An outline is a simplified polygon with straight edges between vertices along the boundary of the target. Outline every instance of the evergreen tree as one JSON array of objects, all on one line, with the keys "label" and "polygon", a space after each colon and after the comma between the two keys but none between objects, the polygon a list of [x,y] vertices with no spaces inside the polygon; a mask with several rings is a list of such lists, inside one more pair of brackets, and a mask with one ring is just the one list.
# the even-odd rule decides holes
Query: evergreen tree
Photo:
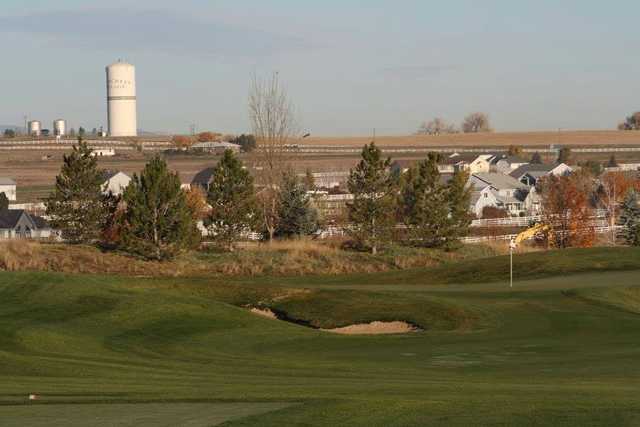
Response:
[{"label": "evergreen tree", "polygon": [[542,158],[539,152],[535,152],[532,156],[530,163],[533,164],[541,164],[543,163]]},{"label": "evergreen tree", "polygon": [[560,149],[557,161],[557,163],[562,163],[569,164],[571,161],[572,153],[570,148],[568,147],[564,147]]},{"label": "evergreen tree", "polygon": [[611,168],[615,168],[619,166],[619,165],[616,159],[615,155],[612,154],[608,162],[607,167]]},{"label": "evergreen tree", "polygon": [[86,134],[86,130],[81,126],[81,128],[80,126],[78,130],[78,134],[81,138],[82,137]]},{"label": "evergreen tree", "polygon": [[226,150],[214,170],[207,197],[207,201],[212,208],[210,213],[205,217],[204,222],[214,240],[229,250],[233,250],[234,244],[243,233],[251,230],[257,223],[258,216],[254,188],[253,179],[247,170],[243,168],[242,163],[231,150]]},{"label": "evergreen tree", "polygon": [[199,235],[192,213],[187,204],[185,193],[181,190],[179,178],[177,174],[169,172],[165,161],[157,156],[147,163],[141,175],[135,174],[125,191],[123,197],[127,209],[123,214],[122,245],[123,249],[150,259],[162,260],[174,257],[181,252],[197,244]]},{"label": "evergreen tree", "polygon": [[438,170],[438,155],[434,153],[429,153],[427,158],[418,164],[407,176],[401,193],[402,203],[402,216],[408,229],[410,241],[416,245],[430,247],[439,247],[445,243],[448,230],[448,223],[449,207],[447,201],[447,189],[440,181],[440,174]]},{"label": "evergreen tree", "polygon": [[640,211],[639,200],[637,192],[631,189],[628,193],[621,207],[620,223],[623,227],[622,235],[626,242],[628,244],[632,246],[640,246]]},{"label": "evergreen tree", "polygon": [[376,254],[381,245],[391,240],[395,223],[395,209],[396,201],[394,180],[392,179],[390,167],[391,159],[383,160],[381,152],[373,142],[363,147],[361,155],[362,159],[355,169],[351,170],[348,182],[348,189],[354,196],[353,202],[348,205],[348,214],[351,225],[350,233],[359,246],[369,248],[373,254]]},{"label": "evergreen tree", "polygon": [[318,229],[318,215],[316,210],[312,207],[304,185],[292,171],[284,173],[282,182],[278,207],[278,213],[279,219],[275,232],[276,236],[283,237],[310,235]]},{"label": "evergreen tree", "polygon": [[467,172],[463,171],[456,171],[447,186],[447,200],[449,208],[448,229],[445,237],[446,245],[450,248],[457,246],[460,238],[468,235],[471,222],[471,217],[469,210],[471,195],[471,188],[467,187],[467,184],[469,176]]},{"label": "evergreen tree", "polygon": [[0,212],[9,208],[9,200],[4,192],[1,192],[0,195]]},{"label": "evergreen tree", "polygon": [[46,202],[46,213],[53,228],[61,231],[62,238],[72,243],[87,243],[95,241],[99,238],[107,216],[103,205],[104,201],[102,193],[103,173],[97,166],[97,158],[92,155],[92,151],[80,137],[77,144],[69,155],[64,155],[62,168],[56,179],[55,189]]},{"label": "evergreen tree", "polygon": [[257,143],[256,144],[256,139],[254,135],[247,135],[243,134],[234,138],[230,142],[240,145],[242,152],[249,152],[253,151],[256,147]]}]

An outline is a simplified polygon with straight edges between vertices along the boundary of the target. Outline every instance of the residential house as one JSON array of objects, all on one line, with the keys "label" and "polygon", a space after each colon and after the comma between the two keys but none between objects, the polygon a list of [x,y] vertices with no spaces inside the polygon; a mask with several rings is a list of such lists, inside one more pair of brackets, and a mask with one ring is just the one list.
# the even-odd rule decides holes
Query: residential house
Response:
[{"label": "residential house", "polygon": [[483,209],[486,207],[498,207],[500,203],[498,201],[496,192],[489,185],[480,190],[472,189],[470,200],[470,212],[474,214],[478,218],[482,218]]},{"label": "residential house", "polygon": [[[484,200],[484,203],[475,200],[475,204],[472,204],[471,209],[478,215],[485,206],[493,206],[507,211],[512,216],[522,216],[526,214],[525,201],[531,190],[522,183],[507,175],[493,172],[494,173],[477,173],[470,176],[469,183],[474,192],[481,192],[481,196]],[[490,204],[495,198],[495,205]],[[528,204],[533,205],[533,201],[530,200]],[[492,197],[488,194],[491,193]]]},{"label": "residential house", "polygon": [[217,154],[221,154],[225,152],[223,151],[230,150],[235,153],[239,153],[241,150],[241,146],[237,144],[232,143],[225,141],[211,141],[209,142],[199,142],[191,146],[191,149],[195,151],[199,151]]},{"label": "residential house", "polygon": [[0,211],[0,239],[44,239],[56,237],[56,235],[46,221],[41,217],[30,214],[22,209],[6,209]]},{"label": "residential house", "polygon": [[103,178],[102,190],[103,194],[107,194],[110,192],[114,195],[121,195],[128,186],[132,179],[127,175],[120,171],[105,171]]},{"label": "residential house", "polygon": [[6,177],[0,177],[0,193],[4,193],[9,201],[16,201],[17,194],[16,191],[16,183],[13,179]]},{"label": "residential house", "polygon": [[519,156],[514,155],[510,155],[506,153],[495,154],[491,161],[491,171],[500,173],[505,174],[509,174],[514,170],[529,164],[529,160],[523,158]]},{"label": "residential house", "polygon": [[551,175],[560,176],[565,176],[573,172],[573,169],[564,163],[558,164],[529,164],[521,166],[510,173],[509,176],[530,187],[535,186],[538,180],[542,177]]},{"label": "residential house", "polygon": [[447,172],[452,173],[458,170],[467,171],[471,174],[478,173],[485,173],[490,172],[491,162],[494,155],[492,154],[482,154],[466,153],[464,154],[454,153],[443,160],[442,164],[452,166],[452,170],[445,171]]}]

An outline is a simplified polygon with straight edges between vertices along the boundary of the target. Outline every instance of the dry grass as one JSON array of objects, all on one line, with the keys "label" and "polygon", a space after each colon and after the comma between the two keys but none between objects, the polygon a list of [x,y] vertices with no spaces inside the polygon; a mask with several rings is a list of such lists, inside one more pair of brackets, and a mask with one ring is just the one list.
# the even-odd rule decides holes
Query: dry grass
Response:
[{"label": "dry grass", "polygon": [[318,242],[304,239],[251,245],[232,253],[198,252],[186,254],[170,262],[151,262],[113,252],[103,252],[91,246],[40,243],[25,241],[9,241],[0,243],[0,270],[13,271],[49,271],[56,272],[161,277],[223,275],[236,276],[271,275],[276,276],[325,274],[334,275],[352,273],[371,273],[422,267],[431,267],[458,260],[479,258],[496,255],[497,249],[480,245],[466,246],[456,253],[439,250],[393,247],[376,256],[365,253],[341,250],[341,241]]},{"label": "dry grass", "polygon": [[[381,146],[470,146],[501,146],[506,147],[510,145],[535,146],[547,146],[551,144],[592,146],[597,145],[640,145],[640,132],[624,131],[565,131],[559,132],[555,131],[537,132],[506,132],[428,136],[386,136],[376,137],[376,143]],[[371,137],[310,137],[298,143],[302,145],[332,145],[361,146],[371,141]]]}]

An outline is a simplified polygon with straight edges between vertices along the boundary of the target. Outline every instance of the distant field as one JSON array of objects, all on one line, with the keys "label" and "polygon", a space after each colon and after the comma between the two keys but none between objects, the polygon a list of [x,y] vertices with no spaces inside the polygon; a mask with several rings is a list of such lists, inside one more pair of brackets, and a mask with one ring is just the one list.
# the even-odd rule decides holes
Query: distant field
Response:
[{"label": "distant field", "polygon": [[[427,146],[440,147],[444,146],[481,147],[518,145],[534,147],[548,146],[552,144],[557,145],[589,146],[628,145],[640,145],[640,132],[626,131],[569,131],[553,132],[513,132],[509,133],[503,132],[471,134],[460,134],[433,136],[378,136],[374,139],[379,146]],[[298,142],[302,145],[332,145],[361,146],[371,141],[373,137],[312,137]]]},{"label": "distant field", "polygon": [[[382,274],[332,277],[184,278],[150,278],[42,273],[0,273],[0,426],[211,426],[359,426],[640,426],[639,366],[640,294],[638,250],[620,248],[565,251],[516,255],[516,286],[510,290],[506,279],[507,257],[466,262],[448,272],[443,267]],[[377,320],[409,321],[423,328],[422,332],[385,336],[340,336],[314,329]],[[263,318],[249,313],[247,306],[265,305],[284,314],[295,323]],[[41,396],[35,405],[26,402],[30,392]]]}]

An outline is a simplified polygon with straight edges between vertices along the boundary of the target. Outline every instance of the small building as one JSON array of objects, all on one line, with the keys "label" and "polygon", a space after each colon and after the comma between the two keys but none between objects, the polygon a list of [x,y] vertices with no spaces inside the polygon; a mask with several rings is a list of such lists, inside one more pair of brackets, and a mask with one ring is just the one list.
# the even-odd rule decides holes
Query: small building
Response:
[{"label": "small building", "polygon": [[47,222],[41,217],[33,215],[22,209],[6,209],[0,211],[0,239],[46,239],[56,237],[56,235]]},{"label": "small building", "polygon": [[121,195],[128,186],[131,181],[131,177],[120,171],[105,171],[103,178],[102,190],[103,194],[107,194],[110,192],[114,195]]},{"label": "small building", "polygon": [[16,183],[13,179],[6,177],[0,177],[0,193],[4,193],[9,201],[16,201],[17,194],[16,189]]},{"label": "small building", "polygon": [[241,146],[237,144],[232,143],[225,141],[212,141],[208,142],[199,142],[191,146],[191,150],[205,152],[216,154],[221,154],[225,152],[223,151],[230,150],[235,153],[239,153],[241,150]]}]

